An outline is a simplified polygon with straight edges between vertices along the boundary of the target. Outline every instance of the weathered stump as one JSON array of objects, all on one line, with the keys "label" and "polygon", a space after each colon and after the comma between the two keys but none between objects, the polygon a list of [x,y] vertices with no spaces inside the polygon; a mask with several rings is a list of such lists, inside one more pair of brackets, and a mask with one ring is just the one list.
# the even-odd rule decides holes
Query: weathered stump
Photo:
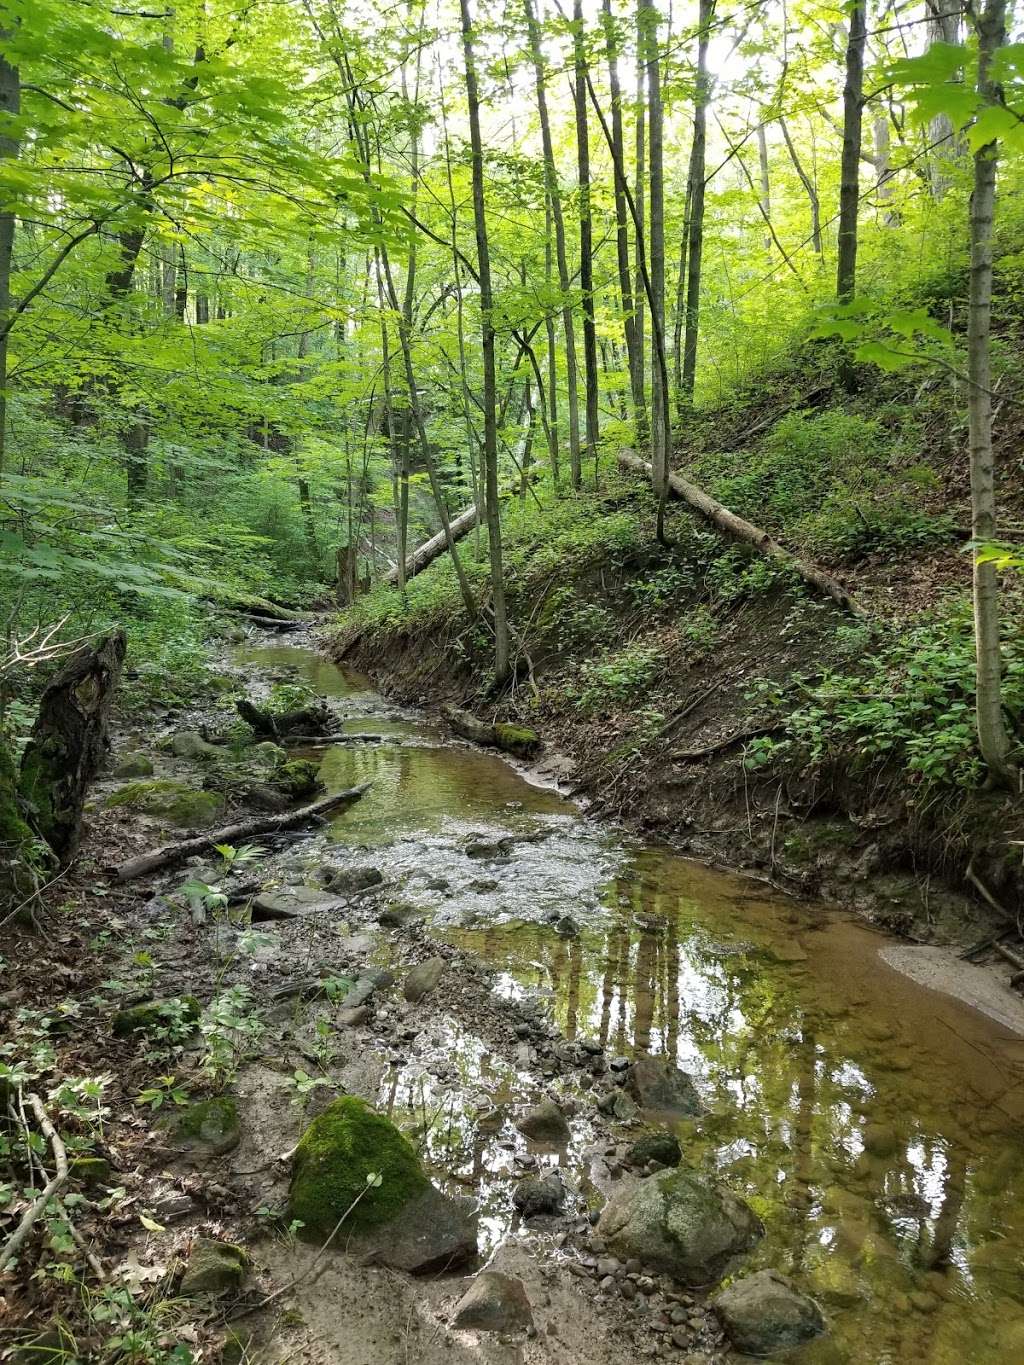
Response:
[{"label": "weathered stump", "polygon": [[77,847],[86,792],[107,752],[109,712],[127,651],[124,631],[115,630],[95,643],[75,651],[46,687],[21,765],[20,790],[29,820],[63,865],[68,862]]},{"label": "weathered stump", "polygon": [[276,739],[296,730],[313,735],[322,734],[337,723],[326,703],[320,701],[293,711],[278,713],[257,706],[247,699],[239,699],[236,704],[239,715],[252,729],[257,736]]}]

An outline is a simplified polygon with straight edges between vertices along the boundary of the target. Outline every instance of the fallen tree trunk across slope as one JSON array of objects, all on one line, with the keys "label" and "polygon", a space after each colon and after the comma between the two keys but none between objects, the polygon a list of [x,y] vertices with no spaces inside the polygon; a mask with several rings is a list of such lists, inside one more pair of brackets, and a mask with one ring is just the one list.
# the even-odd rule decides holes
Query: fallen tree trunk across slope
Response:
[{"label": "fallen tree trunk across slope", "polygon": [[[866,619],[869,614],[834,577],[818,566],[793,554],[776,541],[769,533],[731,511],[694,484],[675,472],[670,472],[668,478],[670,491],[684,501],[731,538],[751,545],[767,557],[793,570],[806,583],[830,598],[846,611],[859,618]],[[619,451],[618,462],[622,468],[651,477],[651,465],[630,451]]]},{"label": "fallen tree trunk across slope", "polygon": [[[419,546],[407,557],[405,571],[406,579],[416,576],[446,550],[447,543],[445,534],[442,530]],[[479,508],[474,504],[465,509],[449,522],[453,541],[457,541],[465,537],[476,525],[479,519]],[[382,581],[390,585],[397,585],[399,578],[397,566],[385,575]]]},{"label": "fallen tree trunk across slope", "polygon": [[311,822],[360,799],[371,784],[367,783],[328,796],[294,811],[276,815],[266,815],[240,822],[136,856],[108,870],[116,882],[124,882],[162,869],[191,856],[204,854],[218,844],[235,844],[255,836],[285,831]]}]

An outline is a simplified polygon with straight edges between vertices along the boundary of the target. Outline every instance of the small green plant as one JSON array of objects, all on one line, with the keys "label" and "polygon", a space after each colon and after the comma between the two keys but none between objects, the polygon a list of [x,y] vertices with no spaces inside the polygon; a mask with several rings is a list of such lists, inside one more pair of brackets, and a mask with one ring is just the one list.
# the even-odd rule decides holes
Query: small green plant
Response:
[{"label": "small green plant", "polygon": [[292,1096],[291,1103],[299,1106],[303,1105],[311,1093],[316,1089],[330,1084],[329,1079],[322,1077],[313,1077],[301,1069],[296,1069],[288,1079],[288,1083],[294,1092]]},{"label": "small green plant", "polygon": [[223,871],[228,872],[249,865],[260,860],[264,855],[264,851],[259,845],[251,844],[244,844],[236,848],[229,844],[218,844],[213,847],[221,857]]},{"label": "small green plant", "polygon": [[141,1090],[134,1101],[137,1106],[146,1106],[153,1112],[168,1104],[181,1106],[188,1103],[188,1093],[184,1086],[179,1084],[175,1075],[171,1074],[157,1077],[152,1085]]},{"label": "small green plant", "polygon": [[250,987],[238,984],[224,991],[212,1000],[200,1019],[200,1030],[206,1043],[206,1054],[202,1063],[203,1073],[221,1086],[234,1078],[240,1058],[257,1042],[263,1031],[263,1025],[256,1012]]},{"label": "small green plant", "polygon": [[581,671],[581,685],[576,703],[582,711],[596,714],[607,710],[609,706],[633,700],[644,693],[651,685],[661,665],[661,652],[655,647],[634,642],[599,660],[585,663]]},{"label": "small green plant", "polygon": [[216,886],[212,886],[198,880],[190,880],[178,888],[179,894],[184,895],[189,908],[194,911],[206,913],[225,908],[228,903],[228,896]]}]

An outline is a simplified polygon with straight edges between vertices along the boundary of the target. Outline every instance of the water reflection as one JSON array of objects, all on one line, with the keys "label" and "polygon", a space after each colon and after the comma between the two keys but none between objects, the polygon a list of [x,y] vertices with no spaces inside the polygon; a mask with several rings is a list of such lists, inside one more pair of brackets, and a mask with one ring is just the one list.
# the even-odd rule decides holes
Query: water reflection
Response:
[{"label": "water reflection", "polygon": [[997,1362],[1024,1360],[1024,1286],[1019,1258],[1024,1222],[1024,1150],[1020,1145],[1021,1079],[1012,1055],[999,1055],[990,1027],[944,999],[917,990],[878,962],[875,939],[857,925],[822,920],[809,911],[742,893],[720,876],[652,850],[605,889],[606,920],[568,943],[530,922],[456,931],[452,935],[527,988],[550,994],[555,1017],[569,1036],[597,1037],[615,1053],[666,1053],[695,1076],[709,1115],[680,1127],[689,1159],[716,1171],[749,1199],[766,1223],[767,1235],[752,1265],[772,1265],[797,1276],[818,1294],[833,1317],[833,1332],[800,1355],[809,1362]]}]

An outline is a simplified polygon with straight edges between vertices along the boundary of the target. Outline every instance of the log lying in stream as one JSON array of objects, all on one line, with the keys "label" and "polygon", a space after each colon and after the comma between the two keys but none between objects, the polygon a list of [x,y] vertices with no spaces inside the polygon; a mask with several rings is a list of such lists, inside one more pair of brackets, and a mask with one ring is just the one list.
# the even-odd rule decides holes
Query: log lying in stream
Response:
[{"label": "log lying in stream", "polygon": [[[751,545],[767,557],[793,570],[809,585],[830,598],[846,611],[859,618],[866,619],[869,614],[834,577],[818,566],[800,558],[787,550],[761,528],[732,512],[697,486],[677,473],[670,472],[668,479],[670,490],[731,538]],[[651,477],[651,465],[630,451],[619,451],[618,462],[621,467]]]},{"label": "log lying in stream", "polygon": [[237,844],[255,836],[278,833],[302,826],[354,803],[370,788],[370,782],[329,796],[294,811],[276,815],[266,815],[243,821],[139,855],[107,870],[116,882],[124,882],[158,871],[194,855],[204,854],[218,844]]}]

